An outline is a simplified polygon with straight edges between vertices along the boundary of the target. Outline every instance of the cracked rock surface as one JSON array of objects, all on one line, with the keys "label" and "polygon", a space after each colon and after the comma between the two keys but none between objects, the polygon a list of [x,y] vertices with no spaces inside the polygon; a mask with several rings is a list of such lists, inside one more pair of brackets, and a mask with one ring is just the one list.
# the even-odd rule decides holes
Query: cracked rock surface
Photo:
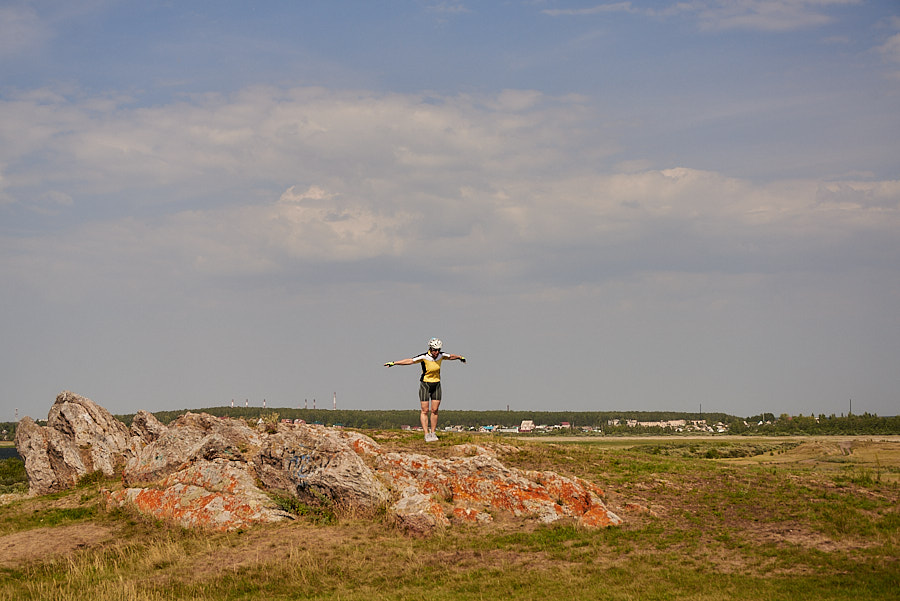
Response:
[{"label": "cracked rock surface", "polygon": [[383,508],[401,527],[422,534],[456,523],[489,523],[501,512],[514,518],[548,523],[567,518],[589,528],[619,525],[622,520],[605,507],[602,489],[583,479],[507,467],[488,449],[470,444],[461,450],[470,456],[440,459],[421,454],[385,451],[371,438],[360,433],[305,424],[265,424],[253,428],[241,419],[218,418],[207,414],[187,413],[166,426],[145,410],[136,414],[130,430],[103,408],[84,397],[65,391],[59,395],[50,411],[47,426],[40,426],[26,416],[17,428],[16,447],[25,461],[30,494],[45,494],[74,486],[82,476],[101,470],[108,477],[121,470],[124,488],[106,492],[109,506],[131,506],[144,513],[188,527],[232,530],[291,518],[270,495],[288,496],[310,504],[326,503],[338,510],[377,511]]}]

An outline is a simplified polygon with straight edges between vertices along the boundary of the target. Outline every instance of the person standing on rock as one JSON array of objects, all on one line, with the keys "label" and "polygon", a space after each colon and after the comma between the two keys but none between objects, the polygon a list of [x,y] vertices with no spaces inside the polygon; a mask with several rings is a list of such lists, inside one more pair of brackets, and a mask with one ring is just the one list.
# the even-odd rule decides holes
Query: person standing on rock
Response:
[{"label": "person standing on rock", "polygon": [[442,340],[433,337],[429,342],[427,351],[415,357],[384,363],[385,367],[392,367],[396,365],[411,365],[419,362],[422,367],[422,374],[420,378],[419,397],[421,407],[420,420],[422,427],[425,432],[425,442],[433,442],[439,440],[435,434],[438,418],[438,413],[442,396],[440,376],[441,364],[443,360],[457,360],[466,363],[465,357],[459,355],[442,353]]}]

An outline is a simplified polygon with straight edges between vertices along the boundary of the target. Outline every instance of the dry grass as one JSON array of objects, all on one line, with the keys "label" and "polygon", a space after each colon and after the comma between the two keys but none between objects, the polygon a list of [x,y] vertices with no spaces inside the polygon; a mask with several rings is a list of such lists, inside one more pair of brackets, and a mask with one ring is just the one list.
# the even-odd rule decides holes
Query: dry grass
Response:
[{"label": "dry grass", "polygon": [[[900,457],[896,445],[853,440],[849,455],[829,443],[801,444],[770,455],[724,460],[705,460],[707,447],[682,455],[678,441],[599,442],[584,443],[518,441],[493,447],[505,464],[528,469],[546,469],[587,478],[605,489],[609,506],[627,520],[623,527],[591,532],[569,524],[538,526],[499,516],[492,526],[456,526],[429,538],[409,537],[386,521],[345,517],[330,525],[302,521],[223,535],[186,531],[120,511],[100,510],[97,484],[50,497],[16,500],[0,508],[0,551],[0,598],[82,601],[182,599],[196,600],[281,599],[526,599],[554,596],[575,599],[866,599],[896,599],[900,589],[898,485],[885,475]],[[429,447],[403,435],[385,433],[384,444],[445,456],[459,451],[453,445],[470,439],[446,437]],[[22,544],[33,544],[30,553],[20,552]]]}]

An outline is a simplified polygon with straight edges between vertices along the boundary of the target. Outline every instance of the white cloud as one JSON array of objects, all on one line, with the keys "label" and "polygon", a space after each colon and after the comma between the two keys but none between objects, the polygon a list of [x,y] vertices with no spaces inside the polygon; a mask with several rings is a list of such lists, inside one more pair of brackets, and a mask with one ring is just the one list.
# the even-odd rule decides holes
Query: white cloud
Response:
[{"label": "white cloud", "polygon": [[[451,334],[461,349],[480,347],[484,366],[502,358],[503,347],[536,348],[538,361],[553,362],[560,352],[598,352],[591,340],[601,336],[606,394],[620,402],[672,406],[673,396],[725,398],[738,388],[741,399],[767,393],[786,365],[816,387],[803,398],[820,398],[839,386],[840,375],[821,381],[845,363],[836,339],[869,349],[860,362],[896,355],[890,332],[898,294],[900,182],[861,173],[839,179],[752,180],[681,164],[658,168],[639,155],[616,164],[615,141],[598,134],[596,113],[582,100],[511,90],[494,95],[433,97],[314,89],[253,88],[230,97],[208,96],[144,108],[127,98],[83,98],[75,94],[32,94],[0,102],[0,187],[16,204],[2,206],[4,231],[0,232],[0,281],[10,297],[5,326],[32,340],[34,373],[103,387],[119,377],[119,391],[174,389],[150,397],[230,398],[250,369],[257,391],[281,381],[283,399],[314,383],[371,401],[334,358],[348,347],[416,339],[424,323]],[[536,404],[566,387],[522,372],[515,396]],[[472,395],[458,388],[458,399],[506,398],[495,377],[472,375]],[[48,362],[46,350],[61,340],[76,340],[86,352],[77,365],[66,347]],[[578,380],[577,365],[550,370],[562,382]],[[776,386],[788,396],[804,388],[785,378]],[[397,398],[386,392],[376,402],[391,407]],[[22,355],[10,346],[10,362]],[[640,375],[649,364],[655,378]]]},{"label": "white cloud", "polygon": [[605,3],[586,8],[568,9],[547,9],[542,12],[551,16],[584,16],[623,13],[643,15],[648,17],[663,18],[684,15],[696,18],[701,29],[710,30],[740,29],[773,32],[785,32],[823,26],[833,21],[834,17],[827,13],[827,8],[860,4],[860,0],[694,0],[687,2],[674,2],[661,8],[646,6],[642,3],[630,2]]},{"label": "white cloud", "polygon": [[775,32],[786,32],[800,29],[819,27],[831,22],[835,19],[824,10],[830,7],[858,4],[858,0],[751,0],[721,1],[708,3],[698,10],[697,14],[702,28],[715,30],[742,29]]},{"label": "white cloud", "polygon": [[631,2],[620,2],[616,3],[606,3],[584,8],[570,9],[545,9],[542,12],[551,16],[578,16],[593,15],[620,12],[632,13],[641,11],[633,6]]},{"label": "white cloud", "polygon": [[[137,205],[182,202],[201,197],[219,197],[219,202],[228,202],[240,194],[262,200],[298,182],[322,182],[338,192],[346,185],[367,186],[380,197],[369,199],[397,205],[429,198],[457,197],[461,173],[482,178],[488,167],[509,172],[531,164],[545,167],[563,159],[561,148],[571,143],[572,125],[583,111],[576,100],[547,98],[532,92],[506,92],[491,98],[449,97],[436,102],[423,97],[349,92],[329,93],[316,88],[287,90],[254,87],[232,97],[206,96],[168,105],[144,108],[131,106],[128,98],[98,113],[96,100],[50,94],[21,96],[0,103],[3,120],[0,129],[0,164],[18,164],[14,175],[5,170],[6,193],[24,203],[35,197],[29,190],[51,184],[76,198],[118,195]],[[394,194],[398,182],[404,182],[405,195]],[[411,189],[418,198],[408,198]]]},{"label": "white cloud", "polygon": [[850,180],[844,181],[822,183],[817,192],[817,200],[823,205],[830,205],[836,208],[852,213],[857,216],[868,215],[877,215],[882,211],[889,213],[900,209],[900,181],[857,181]]},{"label": "white cloud", "polygon": [[892,36],[882,45],[878,49],[887,61],[895,63],[900,63],[900,32]]},{"label": "white cloud", "polygon": [[459,14],[471,12],[470,9],[460,2],[437,2],[429,5],[428,8],[431,11],[442,14]]},{"label": "white cloud", "polygon": [[846,243],[853,238],[882,238],[900,228],[897,182],[864,180],[756,182],[683,166],[652,170],[640,157],[620,165],[618,172],[605,172],[595,164],[615,142],[593,136],[591,111],[577,99],[554,99],[529,91],[508,91],[485,97],[436,97],[299,89],[253,88],[230,97],[210,96],[149,108],[134,107],[128,99],[114,100],[112,111],[92,112],[98,100],[41,94],[4,102],[0,141],[3,163],[17,167],[3,174],[4,194],[22,206],[71,222],[61,234],[55,221],[49,233],[6,239],[4,276],[45,288],[51,294],[63,281],[76,288],[171,288],[198,278],[290,278],[298,269],[335,279],[365,277],[411,281],[433,278],[461,289],[563,287],[645,272],[776,272],[799,260],[810,270],[839,251],[849,263],[869,261],[869,250]]}]

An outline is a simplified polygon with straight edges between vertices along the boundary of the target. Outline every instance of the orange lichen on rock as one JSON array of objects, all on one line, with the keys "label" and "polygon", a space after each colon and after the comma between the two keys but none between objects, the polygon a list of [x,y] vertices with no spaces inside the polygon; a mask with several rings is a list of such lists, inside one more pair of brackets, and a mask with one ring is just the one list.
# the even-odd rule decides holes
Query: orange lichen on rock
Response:
[{"label": "orange lichen on rock", "polygon": [[459,506],[453,508],[453,516],[458,522],[479,523],[487,523],[493,521],[493,517],[488,513],[477,509]]},{"label": "orange lichen on rock", "polygon": [[261,504],[257,501],[244,498],[240,496],[211,492],[192,485],[177,484],[164,489],[134,488],[107,493],[107,502],[109,506],[133,506],[139,511],[163,520],[175,522],[185,527],[200,527],[213,530],[228,531],[247,527],[254,524],[270,522],[287,518],[286,514]]},{"label": "orange lichen on rock", "polygon": [[428,457],[382,453],[375,465],[380,476],[404,488],[411,488],[421,494],[435,496],[453,506],[452,515],[462,521],[473,521],[477,515],[489,516],[484,510],[490,509],[504,511],[516,517],[535,518],[544,523],[552,522],[564,517],[574,518],[587,527],[604,527],[621,523],[621,519],[607,509],[600,496],[600,489],[581,479],[570,479],[551,472],[528,472],[505,467],[493,455],[483,454],[467,457],[441,460]]},{"label": "orange lichen on rock", "polygon": [[109,505],[123,506],[129,503],[142,512],[163,519],[173,521],[187,527],[204,527],[216,530],[234,530],[254,524],[285,519],[288,515],[274,508],[274,503],[257,487],[249,473],[239,464],[220,460],[198,462],[165,478],[154,488],[129,488],[107,494]]},{"label": "orange lichen on rock", "polygon": [[503,513],[518,519],[548,523],[568,518],[588,527],[605,527],[621,523],[621,519],[605,507],[602,490],[590,482],[549,472],[526,471],[505,466],[498,457],[513,446],[461,444],[443,459],[415,453],[388,452],[365,434],[310,424],[261,424],[255,429],[242,420],[187,413],[167,426],[145,411],[136,413],[130,430],[89,399],[65,392],[57,398],[46,427],[25,419],[17,430],[17,448],[24,458],[32,495],[74,486],[80,476],[96,469],[110,474],[121,467],[124,489],[106,493],[109,506],[132,506],[144,513],[186,526],[228,530],[289,518],[268,495],[291,496],[308,503],[326,503],[340,510],[376,513],[383,510],[405,528],[422,534],[455,522],[486,523]]}]

